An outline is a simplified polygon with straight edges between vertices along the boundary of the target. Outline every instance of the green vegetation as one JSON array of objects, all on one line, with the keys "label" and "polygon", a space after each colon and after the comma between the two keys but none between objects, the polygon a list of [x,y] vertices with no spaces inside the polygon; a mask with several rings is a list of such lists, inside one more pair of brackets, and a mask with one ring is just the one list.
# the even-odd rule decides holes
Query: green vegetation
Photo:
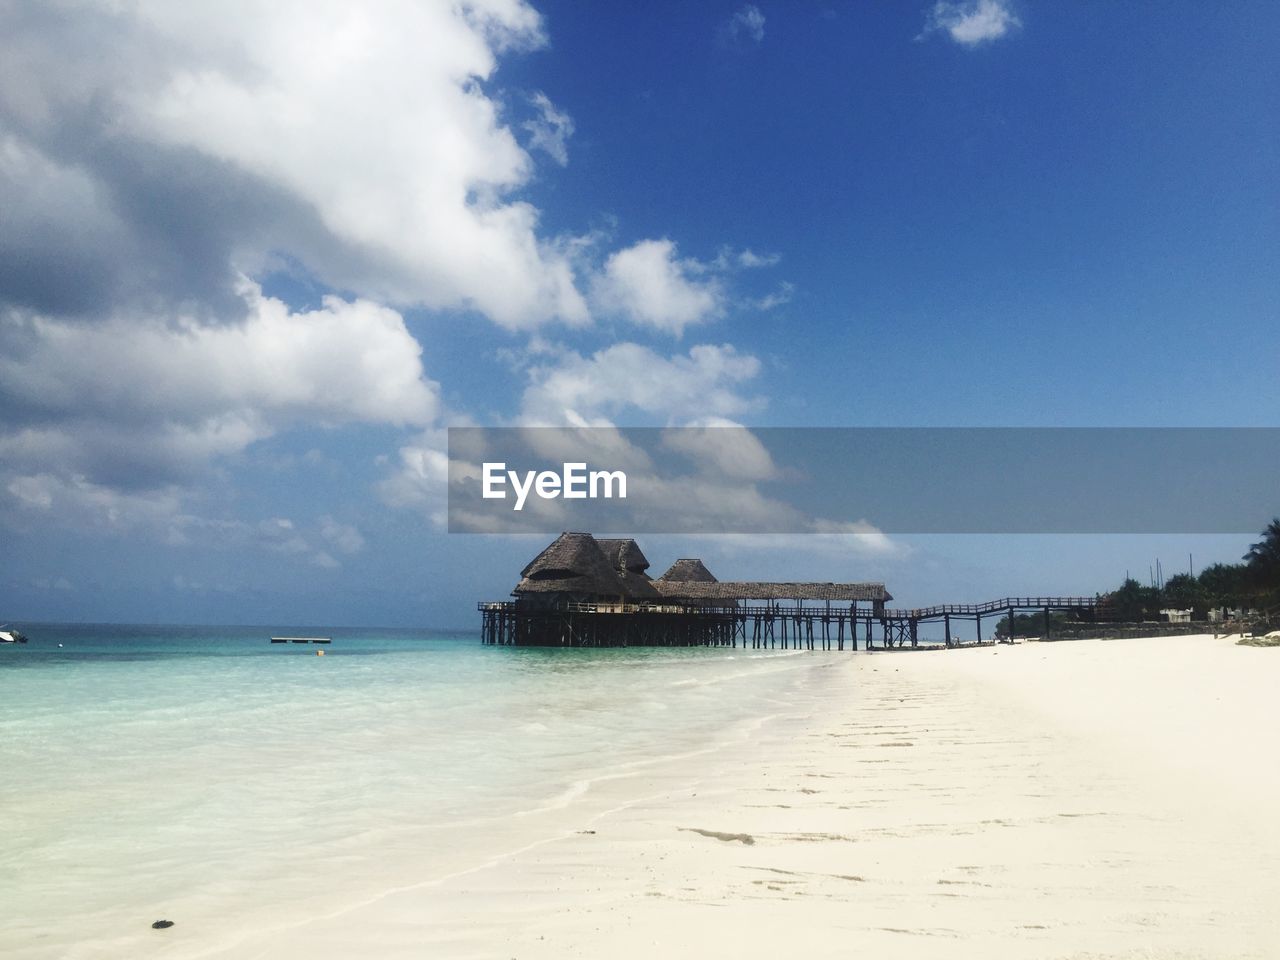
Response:
[{"label": "green vegetation", "polygon": [[1110,601],[1116,620],[1157,620],[1161,609],[1192,609],[1194,620],[1206,620],[1209,610],[1238,608],[1266,610],[1280,604],[1280,518],[1276,518],[1263,530],[1259,542],[1252,544],[1240,563],[1231,564],[1217,563],[1207,567],[1196,577],[1180,573],[1166,580],[1162,588],[1143,585],[1130,577],[1119,588],[1103,596]]},{"label": "green vegetation", "polygon": [[1252,545],[1244,557],[1251,578],[1255,587],[1274,598],[1280,598],[1280,517],[1272,520],[1262,534],[1259,542]]}]

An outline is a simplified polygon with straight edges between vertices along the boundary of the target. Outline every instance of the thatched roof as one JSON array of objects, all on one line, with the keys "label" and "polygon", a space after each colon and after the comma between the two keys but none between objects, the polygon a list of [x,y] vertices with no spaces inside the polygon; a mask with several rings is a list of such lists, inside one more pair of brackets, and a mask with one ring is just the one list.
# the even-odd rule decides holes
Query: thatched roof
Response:
[{"label": "thatched roof", "polygon": [[591,534],[576,532],[565,532],[533,559],[521,572],[522,579],[512,593],[573,593],[612,597],[626,595],[627,591],[612,565]]},{"label": "thatched roof", "polygon": [[882,583],[755,582],[751,581],[718,582],[701,560],[689,558],[677,560],[656,582],[645,573],[649,563],[633,539],[596,539],[589,533],[565,532],[533,559],[521,573],[522,579],[513,592],[518,595],[560,593],[633,600],[671,599],[684,601],[727,602],[743,600],[892,601]]},{"label": "thatched roof", "polygon": [[650,565],[637,543],[634,539],[596,539],[598,546],[615,569],[643,573]]},{"label": "thatched roof", "polygon": [[628,570],[617,574],[625,587],[628,599],[635,600],[658,600],[662,598],[662,594],[655,588],[653,582],[647,575]]},{"label": "thatched roof", "polygon": [[624,585],[627,597],[634,600],[655,600],[661,598],[661,594],[653,587],[651,579],[645,572],[649,566],[647,559],[634,539],[598,539],[596,542]]},{"label": "thatched roof", "polygon": [[893,600],[882,582],[845,583],[736,581],[732,582],[682,581],[669,579],[666,575],[653,583],[664,597],[675,599],[723,601],[754,600],[883,601]]},{"label": "thatched roof", "polygon": [[716,579],[706,567],[700,559],[692,558],[678,559],[659,579],[659,581],[668,582],[676,581],[681,582],[692,582],[715,583]]}]

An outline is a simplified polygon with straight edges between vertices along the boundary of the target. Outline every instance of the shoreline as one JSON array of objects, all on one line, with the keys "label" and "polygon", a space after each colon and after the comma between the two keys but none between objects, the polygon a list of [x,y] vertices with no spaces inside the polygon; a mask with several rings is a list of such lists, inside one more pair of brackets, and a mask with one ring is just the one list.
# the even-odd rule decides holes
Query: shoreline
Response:
[{"label": "shoreline", "polygon": [[[1272,866],[1280,843],[1269,816],[1280,796],[1280,771],[1262,748],[1279,712],[1268,696],[1280,667],[1266,652],[1203,636],[972,648],[944,657],[816,656],[810,681],[790,712],[706,758],[616,782],[595,793],[603,808],[553,838],[430,890],[392,893],[333,922],[310,923],[243,956],[409,956],[424,949],[459,957],[852,955],[887,957],[1266,957],[1280,936],[1271,908],[1280,889]],[[1242,714],[1251,717],[1253,734],[1234,728]]]},{"label": "shoreline", "polygon": [[[1280,769],[1269,741],[1280,720],[1280,659],[1265,649],[1237,646],[1234,637],[1178,636],[966,647],[926,657],[819,651],[638,663],[624,675],[634,707],[666,702],[703,731],[695,736],[648,710],[623,713],[615,701],[598,720],[643,735],[644,750],[596,754],[589,777],[539,785],[540,800],[504,817],[477,806],[475,820],[434,823],[429,802],[398,840],[311,848],[307,885],[262,887],[256,900],[221,901],[201,884],[172,891],[173,929],[155,933],[128,915],[101,918],[116,933],[71,942],[66,957],[272,958],[561,957],[737,956],[1055,958],[1264,958],[1280,937],[1271,906],[1280,894],[1280,831],[1270,816],[1280,799]],[[515,712],[503,729],[510,762],[521,765],[520,738],[548,735],[546,728]],[[402,723],[369,731],[371,746],[395,747],[406,730]],[[31,957],[51,954],[33,940]],[[573,671],[584,682],[601,674]]]}]

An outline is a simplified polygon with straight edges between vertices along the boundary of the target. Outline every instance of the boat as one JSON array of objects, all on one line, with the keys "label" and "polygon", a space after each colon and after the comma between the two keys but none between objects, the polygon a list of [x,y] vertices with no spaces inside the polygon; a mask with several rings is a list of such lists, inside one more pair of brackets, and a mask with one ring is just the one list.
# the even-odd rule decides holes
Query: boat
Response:
[{"label": "boat", "polygon": [[28,642],[28,638],[17,630],[11,628],[6,624],[0,626],[0,643],[5,643],[24,644]]},{"label": "boat", "polygon": [[332,642],[331,638],[323,637],[294,637],[274,636],[269,638],[271,643],[308,643],[327,644]]}]

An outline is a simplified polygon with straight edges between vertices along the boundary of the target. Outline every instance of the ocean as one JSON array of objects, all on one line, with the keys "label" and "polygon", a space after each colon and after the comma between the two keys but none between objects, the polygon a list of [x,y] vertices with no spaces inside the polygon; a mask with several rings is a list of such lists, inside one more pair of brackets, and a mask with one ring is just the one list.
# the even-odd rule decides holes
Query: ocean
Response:
[{"label": "ocean", "polygon": [[[21,626],[30,643],[0,647],[0,952],[7,959],[230,956],[264,932],[298,925],[406,886],[437,883],[584,824],[598,809],[598,785],[622,777],[642,778],[665,759],[698,754],[744,736],[787,706],[789,688],[808,681],[815,659],[794,653],[711,649],[556,650],[481,646],[475,633],[311,627],[223,627],[31,624]],[[332,636],[331,646],[269,644],[268,637],[281,634]],[[161,918],[183,926],[183,938],[166,941],[149,927]]]}]

